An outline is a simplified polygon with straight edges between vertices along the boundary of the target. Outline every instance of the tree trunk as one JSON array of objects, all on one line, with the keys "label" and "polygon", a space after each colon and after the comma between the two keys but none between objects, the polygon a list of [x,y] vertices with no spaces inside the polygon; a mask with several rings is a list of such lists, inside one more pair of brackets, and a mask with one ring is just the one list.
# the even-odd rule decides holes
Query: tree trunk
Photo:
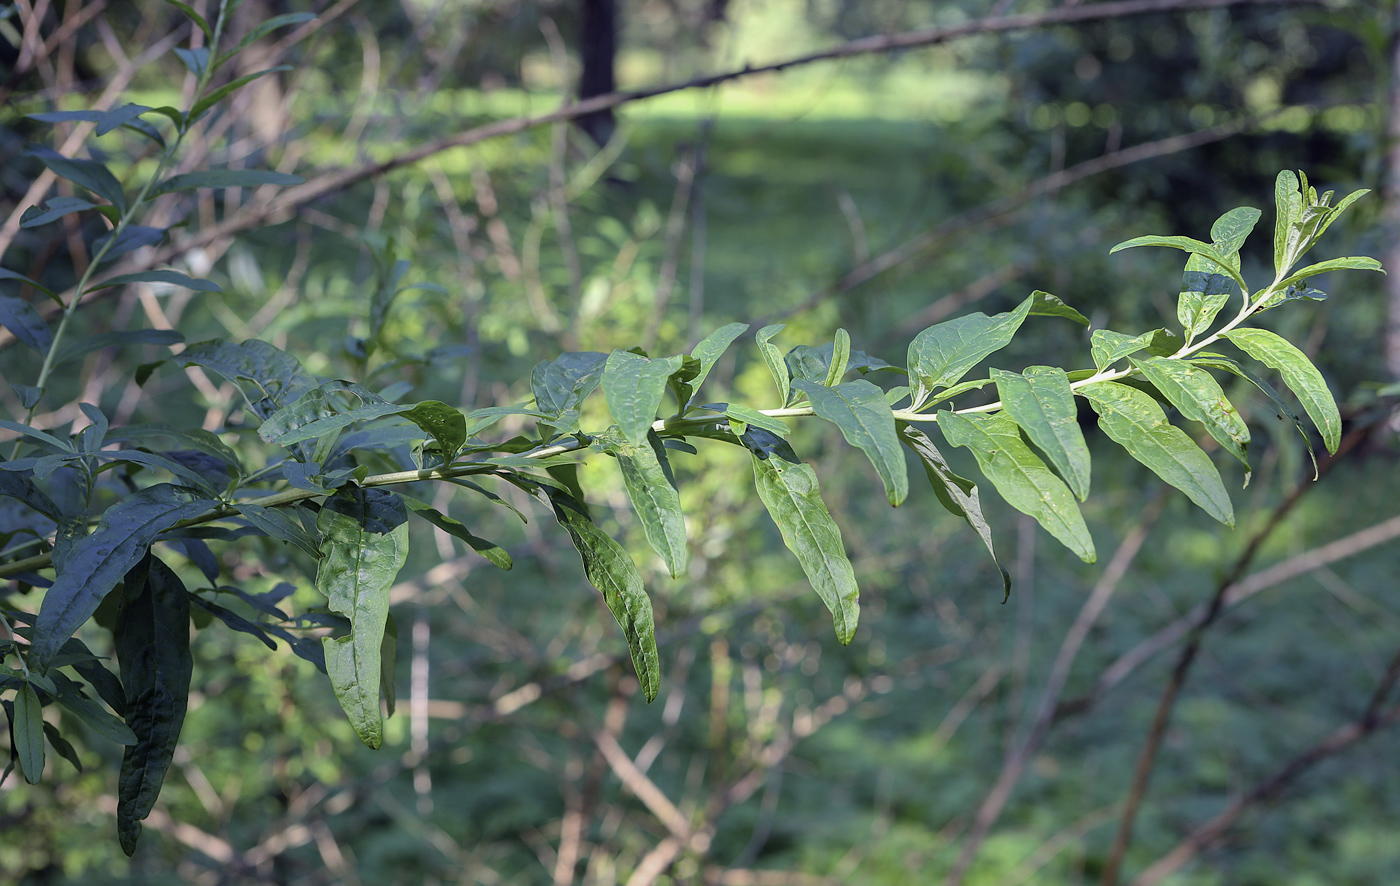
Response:
[{"label": "tree trunk", "polygon": [[[582,67],[579,90],[580,99],[611,93],[616,90],[615,63],[617,48],[617,0],[582,0],[580,35],[580,51]],[[578,118],[577,123],[597,144],[604,145],[611,137],[615,128],[615,120],[611,109]]]}]

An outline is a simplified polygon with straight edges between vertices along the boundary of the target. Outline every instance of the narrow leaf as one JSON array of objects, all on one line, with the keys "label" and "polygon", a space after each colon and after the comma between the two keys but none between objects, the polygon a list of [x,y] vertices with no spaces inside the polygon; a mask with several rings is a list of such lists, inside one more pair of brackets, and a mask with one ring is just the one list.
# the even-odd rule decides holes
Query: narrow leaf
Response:
[{"label": "narrow leaf", "polygon": [[577,500],[565,492],[552,486],[544,486],[558,521],[568,532],[581,557],[586,578],[603,596],[605,603],[623,631],[636,672],[647,702],[654,700],[659,689],[660,670],[652,606],[643,586],[641,576],[627,552],[614,540],[595,525]]},{"label": "narrow leaf", "polygon": [[1274,257],[1276,273],[1281,275],[1293,257],[1289,255],[1290,233],[1300,218],[1302,206],[1298,177],[1290,170],[1282,170],[1275,179],[1275,203],[1276,209],[1274,247]]},{"label": "narrow leaf", "polygon": [[104,164],[91,160],[66,158],[51,149],[44,147],[33,147],[27,153],[36,158],[59,177],[66,179],[105,199],[124,213],[126,208],[125,197],[120,183]]},{"label": "narrow leaf", "polygon": [[174,191],[206,188],[215,189],[255,187],[263,185],[294,185],[303,183],[304,179],[299,176],[267,170],[245,169],[212,169],[174,175],[150,190],[147,196],[147,201]]},{"label": "narrow leaf", "polygon": [[144,247],[157,245],[164,239],[167,229],[157,228],[132,224],[93,240],[92,249],[94,256],[101,254],[101,263],[106,264],[125,254]]},{"label": "narrow leaf", "polygon": [[404,504],[416,514],[434,526],[466,543],[475,551],[502,570],[510,570],[513,565],[512,559],[507,551],[496,544],[473,534],[463,523],[441,512],[424,502],[406,495],[401,495]]},{"label": "narrow leaf", "polygon": [[19,689],[14,700],[14,722],[12,726],[12,737],[21,772],[28,783],[39,784],[44,766],[45,752],[43,729],[42,706],[34,688],[27,681]]},{"label": "narrow leaf", "polygon": [[221,287],[209,280],[199,279],[171,270],[149,270],[135,273],[120,275],[103,280],[88,287],[84,292],[90,292],[114,286],[120,286],[132,283],[166,283],[204,292],[222,292]]},{"label": "narrow leaf", "polygon": [[316,524],[321,536],[322,557],[316,573],[316,588],[328,598],[328,608],[349,618],[352,630],[349,636],[322,639],[327,670],[336,696],[359,737],[370,748],[378,749],[383,739],[383,718],[380,710],[381,650],[389,608],[389,590],[406,559],[408,550],[407,510],[401,497],[383,489],[343,488],[322,507]]},{"label": "narrow leaf", "polygon": [[22,215],[21,227],[26,229],[41,226],[71,213],[88,209],[94,208],[94,204],[81,198],[67,197],[56,197],[46,202],[43,208],[33,206]]},{"label": "narrow leaf", "polygon": [[1097,382],[1080,388],[1079,393],[1087,398],[1099,416],[1099,425],[1106,434],[1166,482],[1182,491],[1194,502],[1219,522],[1234,526],[1234,514],[1229,496],[1217,471],[1207,455],[1181,430],[1169,424],[1161,407],[1149,395],[1128,386],[1111,382]]},{"label": "narrow leaf", "polygon": [[789,426],[781,420],[775,417],[769,416],[755,409],[737,404],[720,404],[726,416],[732,420],[759,427],[781,436],[787,436],[790,432]]},{"label": "narrow leaf", "polygon": [[18,297],[0,296],[0,324],[9,329],[18,341],[45,357],[53,343],[53,334],[39,312],[27,301]]},{"label": "narrow leaf", "polygon": [[319,557],[320,553],[315,538],[296,520],[283,510],[274,508],[267,508],[247,502],[235,504],[240,513],[255,527],[267,536],[292,544],[314,557]]},{"label": "narrow leaf", "polygon": [[681,511],[680,496],[674,484],[665,450],[659,438],[653,430],[642,445],[633,445],[621,440],[614,450],[629,498],[640,521],[649,544],[665,563],[672,578],[685,574],[688,558],[684,517]]},{"label": "narrow leaf", "polygon": [[826,388],[835,387],[846,373],[851,353],[849,334],[842,328],[837,328],[833,344],[833,352],[825,382]]},{"label": "narrow leaf", "polygon": [[1245,449],[1251,438],[1247,425],[1226,397],[1220,386],[1210,374],[1180,360],[1170,360],[1157,357],[1150,357],[1140,360],[1132,357],[1132,362],[1144,375],[1186,418],[1201,422],[1209,433],[1227,451],[1249,467]]},{"label": "narrow leaf", "polygon": [[1090,326],[1090,321],[1082,313],[1071,307],[1058,297],[1047,292],[1037,290],[1032,293],[1032,306],[1029,313],[1032,316],[1054,316],[1066,318],[1086,328]]},{"label": "narrow leaf", "polygon": [[786,406],[790,393],[790,378],[781,351],[769,341],[786,327],[783,323],[762,327],[756,334],[756,342],[780,394],[780,405]]},{"label": "narrow leaf", "polygon": [[[78,717],[97,735],[124,746],[135,746],[138,742],[138,737],[125,722],[82,694],[79,685],[65,676],[60,670],[52,674],[57,690],[55,697],[58,703]],[[115,677],[103,668],[102,672],[109,676],[117,691],[123,693],[115,709],[125,715],[125,691]]]},{"label": "narrow leaf", "polygon": [[1149,346],[1155,331],[1133,336],[1104,329],[1093,331],[1091,338],[1091,354],[1097,370],[1105,370],[1121,359],[1145,349]]},{"label": "narrow leaf", "polygon": [[601,382],[610,413],[625,438],[634,445],[642,445],[656,416],[666,389],[667,378],[682,365],[681,356],[653,360],[627,351],[616,350],[607,358]]},{"label": "narrow leaf", "polygon": [[395,675],[396,671],[398,639],[398,627],[391,612],[387,617],[381,646],[380,673],[380,683],[387,713],[391,716],[395,713],[396,703]]},{"label": "narrow leaf", "polygon": [[1165,236],[1149,235],[1128,240],[1118,244],[1110,250],[1110,255],[1125,249],[1141,246],[1160,246],[1180,249],[1190,253],[1200,255],[1212,262],[1245,290],[1247,285],[1232,261],[1230,256],[1211,244],[1183,236]]},{"label": "narrow leaf", "polygon": [[914,402],[919,404],[934,390],[955,385],[966,372],[988,355],[1008,344],[1037,300],[1032,295],[1012,311],[990,317],[978,312],[936,325],[920,332],[911,343],[908,352],[909,371],[918,381]]},{"label": "narrow leaf", "polygon": [[897,436],[892,412],[881,389],[870,382],[859,379],[830,388],[799,379],[792,384],[807,395],[817,415],[835,424],[840,430],[848,443],[860,449],[867,455],[884,485],[888,501],[894,506],[902,504],[908,493],[907,470],[903,451]]},{"label": "narrow leaf", "polygon": [[1278,284],[1275,288],[1282,288],[1300,283],[1308,278],[1336,270],[1350,269],[1380,271],[1384,273],[1381,263],[1374,258],[1361,256],[1350,256],[1328,260],[1310,265],[1293,273]]},{"label": "narrow leaf", "polygon": [[749,428],[741,440],[750,451],[756,486],[760,498],[780,531],[785,544],[795,556],[821,600],[832,613],[835,631],[840,643],[849,644],[856,631],[859,613],[859,591],[853,569],[845,553],[840,531],[820,495],[817,476],[811,466],[801,462],[783,439],[757,428]]},{"label": "narrow leaf", "polygon": [[690,355],[700,362],[700,369],[696,377],[689,382],[692,389],[698,391],[715,364],[731,344],[749,328],[748,324],[740,323],[730,323],[716,330],[696,345]]},{"label": "narrow leaf", "polygon": [[[196,120],[225,97],[245,85],[267,75],[293,69],[288,65],[280,65],[267,69],[242,76],[214,90],[197,101],[191,110],[189,116],[191,120]],[[297,181],[266,181],[258,184],[300,184],[303,180],[294,176],[289,176]]]},{"label": "narrow leaf", "polygon": [[1224,335],[1253,358],[1280,372],[1286,386],[1293,392],[1322,435],[1325,445],[1330,453],[1335,453],[1340,442],[1341,424],[1339,412],[1334,399],[1321,374],[1304,353],[1276,334],[1263,329],[1233,329]]},{"label": "narrow leaf", "polygon": [[1090,456],[1077,420],[1077,409],[1069,380],[1062,369],[1045,366],[1028,367],[1022,375],[995,369],[991,370],[1006,414],[1022,429],[1033,444],[1045,455],[1056,472],[1081,502],[1087,498],[1090,482]]},{"label": "narrow leaf", "polygon": [[164,0],[169,4],[175,6],[191,20],[202,32],[210,45],[214,44],[214,35],[206,20],[191,6],[181,0]]},{"label": "narrow leaf", "polygon": [[953,445],[967,447],[975,457],[983,473],[1009,504],[1037,520],[1046,530],[1087,563],[1095,562],[1096,555],[1092,539],[1069,488],[1034,453],[1021,437],[1016,422],[1004,415],[971,413],[962,415],[945,410],[938,413],[938,425],[947,440]]}]

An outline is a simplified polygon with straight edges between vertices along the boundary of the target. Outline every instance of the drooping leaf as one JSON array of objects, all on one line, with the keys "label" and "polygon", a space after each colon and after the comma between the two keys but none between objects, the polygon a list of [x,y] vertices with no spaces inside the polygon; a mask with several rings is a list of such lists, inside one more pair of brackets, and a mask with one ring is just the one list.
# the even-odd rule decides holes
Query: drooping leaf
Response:
[{"label": "drooping leaf", "polygon": [[398,632],[397,624],[391,612],[387,617],[384,633],[380,649],[381,658],[380,665],[380,685],[388,715],[393,716],[396,708],[396,698],[395,679],[397,658]]},{"label": "drooping leaf", "polygon": [[1016,423],[1008,416],[976,413],[960,414],[945,410],[938,413],[938,426],[949,443],[970,449],[986,477],[1009,504],[1037,520],[1047,531],[1087,563],[1095,562],[1096,555],[1092,539],[1069,488],[1042,462],[1022,439]]},{"label": "drooping leaf", "polygon": [[0,495],[14,498],[22,502],[30,508],[56,522],[63,516],[57,505],[24,474],[20,472],[0,469]]},{"label": "drooping leaf", "polygon": [[1248,468],[1246,448],[1251,438],[1247,425],[1226,397],[1220,386],[1210,374],[1183,361],[1152,357],[1129,359],[1144,375],[1186,418],[1201,422],[1209,433],[1228,452],[1236,457]]},{"label": "drooping leaf", "polygon": [[567,530],[581,557],[586,578],[603,596],[605,603],[623,631],[641,687],[648,702],[654,700],[659,689],[660,666],[655,637],[654,613],[635,563],[619,544],[595,525],[575,498],[563,490],[545,485],[544,491],[560,524]]},{"label": "drooping leaf", "polygon": [[53,334],[39,312],[27,301],[18,297],[0,296],[0,325],[10,330],[18,341],[45,357],[53,343]]},{"label": "drooping leaf", "polygon": [[1313,462],[1316,472],[1316,460],[1306,426],[1302,419],[1287,401],[1269,384],[1261,378],[1243,367],[1237,361],[1219,354],[1205,351],[1194,354],[1189,360],[1193,365],[1205,366],[1222,369],[1248,381],[1263,393],[1270,402],[1277,417],[1290,420],[1298,431]]},{"label": "drooping leaf", "polygon": [[1050,464],[1081,502],[1087,498],[1090,482],[1090,456],[1077,420],[1077,409],[1069,380],[1062,369],[1046,366],[1031,366],[1021,374],[992,369],[991,376],[995,380],[1005,413],[1022,429],[1030,440],[1047,458]]},{"label": "drooping leaf", "polygon": [[42,292],[60,305],[64,304],[60,298],[48,287],[28,277],[8,269],[0,267],[0,280],[17,280]]},{"label": "drooping leaf", "polygon": [[1082,313],[1071,307],[1055,295],[1039,290],[1032,292],[1032,306],[1029,313],[1032,316],[1054,316],[1066,318],[1086,328],[1090,326],[1090,321]]},{"label": "drooping leaf", "polygon": [[908,493],[907,470],[903,452],[896,434],[893,414],[881,388],[860,378],[831,388],[796,378],[792,385],[807,395],[817,416],[830,421],[838,427],[849,444],[860,449],[867,455],[884,485],[888,501],[894,506],[902,504]]},{"label": "drooping leaf", "polygon": [[80,774],[84,770],[75,748],[67,741],[53,724],[44,721],[43,726],[44,735],[59,755],[73,765]]},{"label": "drooping leaf", "polygon": [[1129,248],[1141,246],[1159,246],[1180,249],[1189,253],[1200,255],[1217,266],[1243,289],[1247,289],[1247,285],[1241,276],[1237,267],[1229,255],[1223,252],[1214,245],[1183,236],[1167,236],[1149,235],[1131,239],[1118,244],[1110,250],[1110,255]]},{"label": "drooping leaf", "polygon": [[[57,690],[55,697],[59,704],[77,716],[97,735],[124,746],[135,746],[139,738],[123,720],[105,710],[95,702],[83,695],[78,684],[56,670],[51,675]],[[125,716],[125,691],[118,680],[102,667],[101,672],[109,676],[117,691],[123,693],[114,709]]]},{"label": "drooping leaf", "polygon": [[259,418],[265,420],[278,410],[293,402],[316,386],[316,380],[308,374],[295,357],[267,343],[254,339],[239,343],[213,340],[192,344],[175,359],[182,366],[198,365],[237,383],[252,382],[256,389],[250,391],[245,389],[251,408]]},{"label": "drooping leaf", "polygon": [[780,397],[780,405],[787,405],[790,393],[789,375],[781,351],[769,341],[785,328],[785,324],[772,324],[757,331],[755,339],[761,354],[779,391]]},{"label": "drooping leaf", "polygon": [[642,445],[659,409],[666,388],[667,378],[681,366],[683,359],[679,356],[662,359],[649,359],[628,351],[616,350],[608,356],[603,372],[601,382],[610,413],[625,438],[634,445]]},{"label": "drooping leaf", "polygon": [[1295,395],[1320,432],[1329,453],[1335,453],[1340,442],[1341,424],[1339,412],[1334,399],[1321,374],[1304,353],[1276,334],[1264,329],[1249,328],[1231,330],[1224,335],[1253,358],[1280,372],[1285,384]]},{"label": "drooping leaf", "polygon": [[911,343],[908,352],[909,372],[917,381],[914,403],[920,404],[935,390],[955,385],[966,372],[987,356],[1008,344],[1029,313],[1036,300],[1032,295],[1013,310],[990,317],[978,312],[938,324],[919,333]]},{"label": "drooping leaf", "polygon": [[264,507],[248,502],[242,502],[235,505],[238,510],[248,521],[265,535],[294,545],[314,557],[319,557],[320,553],[315,539],[301,524],[282,509]]},{"label": "drooping leaf", "polygon": [[115,276],[90,285],[84,292],[91,292],[106,288],[134,283],[166,283],[185,287],[196,291],[222,293],[221,287],[209,280],[197,279],[176,271],[159,269]]},{"label": "drooping leaf", "polygon": [[[220,462],[234,473],[242,475],[243,469],[239,455],[215,434],[200,428],[178,428],[164,423],[154,422],[137,425],[130,425],[113,429],[107,435],[107,442],[138,442],[163,439],[173,442],[183,449],[198,452]],[[178,457],[176,452],[165,452],[169,457]]]},{"label": "drooping leaf", "polygon": [[512,559],[505,549],[494,543],[473,534],[463,523],[437,510],[427,503],[407,495],[401,495],[404,504],[419,516],[434,526],[466,543],[475,551],[502,570],[510,570],[513,565]]},{"label": "drooping leaf", "polygon": [[383,739],[383,720],[380,708],[381,649],[389,607],[389,591],[408,554],[407,510],[401,497],[387,490],[346,487],[325,503],[317,519],[322,555],[316,574],[316,588],[327,597],[329,609],[350,619],[350,636],[323,639],[326,668],[338,700],[362,742],[377,750]]},{"label": "drooping leaf", "polygon": [[674,484],[664,446],[653,430],[640,446],[619,440],[612,450],[617,460],[629,498],[640,521],[649,544],[665,563],[672,578],[685,574],[688,560],[685,526],[679,494]]},{"label": "drooping leaf", "polygon": [[161,484],[134,492],[107,509],[93,533],[75,541],[61,568],[57,568],[53,586],[47,591],[35,624],[34,637],[30,653],[30,666],[42,672],[47,668],[50,660],[79,627],[91,617],[105,596],[146,553],[158,534],[182,520],[196,516],[218,504],[212,500],[183,498],[172,485]]},{"label": "drooping leaf", "polygon": [[173,758],[187,709],[192,666],[189,644],[190,605],[188,592],[174,572],[158,559],[148,555],[137,562],[124,584],[123,604],[114,633],[116,653],[125,690],[126,720],[137,741],[125,748],[118,784],[118,834],[123,851],[131,856],[141,831],[141,822],[150,814]]},{"label": "drooping leaf", "polygon": [[837,639],[848,645],[854,637],[859,617],[859,591],[853,569],[845,553],[840,531],[820,495],[817,476],[811,466],[801,462],[786,441],[759,428],[750,427],[741,440],[749,450],[759,497],[778,528],[786,546],[794,554],[817,594],[831,612]]},{"label": "drooping leaf", "polygon": [[45,749],[43,729],[42,706],[34,687],[26,682],[21,685],[14,700],[14,720],[12,727],[14,749],[19,761],[20,771],[29,784],[38,784],[41,778],[45,757]]},{"label": "drooping leaf", "polygon": [[955,474],[931,440],[924,432],[900,421],[898,428],[902,440],[920,459],[937,498],[949,512],[964,519],[983,540],[1004,583],[1004,600],[1010,596],[1011,576],[1000,564],[993,544],[990,527],[981,509],[979,490],[973,482]]},{"label": "drooping leaf", "polygon": [[27,153],[36,158],[56,175],[68,180],[105,199],[119,210],[125,213],[126,207],[125,196],[120,183],[104,164],[91,160],[67,158],[47,147],[33,147]]},{"label": "drooping leaf", "polygon": [[1231,500],[1217,471],[1207,455],[1182,431],[1168,423],[1165,413],[1153,398],[1131,387],[1113,382],[1098,382],[1080,387],[1079,393],[1087,398],[1098,415],[1101,430],[1166,482],[1185,493],[1189,498],[1219,522],[1233,527],[1234,515]]}]

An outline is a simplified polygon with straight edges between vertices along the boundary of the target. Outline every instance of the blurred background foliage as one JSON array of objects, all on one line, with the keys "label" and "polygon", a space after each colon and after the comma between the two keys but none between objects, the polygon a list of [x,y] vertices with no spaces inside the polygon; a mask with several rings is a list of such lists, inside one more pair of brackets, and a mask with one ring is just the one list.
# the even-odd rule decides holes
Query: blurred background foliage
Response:
[{"label": "blurred background foliage", "polygon": [[[444,536],[419,535],[394,595],[399,634],[399,708],[379,753],[358,743],[324,679],[300,659],[213,624],[195,639],[196,687],[177,763],[135,858],[126,860],[113,837],[113,746],[82,742],[82,775],[63,762],[40,786],[0,785],[0,883],[487,883],[912,884],[946,877],[1007,754],[1027,739],[1056,651],[1117,546],[1140,525],[1147,534],[1070,672],[1064,698],[1083,698],[1106,667],[1203,602],[1274,508],[1311,474],[1299,441],[1259,400],[1227,387],[1259,432],[1239,529],[1225,533],[1087,428],[1098,466],[1086,515],[1105,556],[1086,568],[988,493],[1001,558],[1018,582],[1009,603],[973,536],[924,492],[892,512],[862,459],[817,426],[796,429],[795,447],[814,461],[863,587],[863,621],[846,648],[758,505],[739,451],[674,456],[692,542],[691,574],[673,581],[647,551],[611,463],[597,458],[579,472],[597,516],[634,551],[656,602],[666,682],[654,705],[638,699],[620,638],[547,514],[451,503],[449,489],[420,492],[514,554],[514,571],[498,572]],[[1002,311],[1039,287],[1120,331],[1174,324],[1180,256],[1143,250],[1108,259],[1111,244],[1146,232],[1204,236],[1216,215],[1241,204],[1270,209],[1274,173],[1296,167],[1329,189],[1382,188],[1387,171],[1393,9],[1355,3],[1339,10],[1256,6],[1112,19],[822,63],[622,106],[606,146],[568,125],[529,129],[369,179],[176,260],[223,285],[222,296],[128,288],[77,315],[90,331],[172,324],[188,339],[260,337],[294,353],[314,372],[471,408],[526,400],[530,367],[565,350],[678,352],[725,322],[787,322],[779,344],[819,343],[844,326],[856,347],[897,362],[919,329],[969,310]],[[381,161],[445,133],[558,106],[578,79],[581,3],[485,0],[341,0],[296,42],[274,34],[237,62],[241,73],[285,61],[292,69],[241,91],[191,148],[200,161],[315,173]],[[1135,873],[1303,750],[1361,713],[1400,638],[1400,550],[1392,540],[1267,586],[1214,626],[1171,724],[1126,868]],[[1053,725],[966,875],[977,886],[1097,881],[1133,764],[1173,657],[1162,653]],[[166,104],[186,86],[170,47],[188,35],[165,3],[35,3],[0,22],[0,187],[8,216],[39,170],[19,149],[49,134],[23,114],[91,106],[110,82],[126,79],[125,100]],[[1178,884],[1377,884],[1400,871],[1400,771],[1389,734],[1324,761],[1174,875]],[[853,38],[1049,8],[1045,3],[818,0],[620,0],[617,83],[625,89],[778,60]],[[1386,377],[1384,282],[1352,274],[1327,302],[1279,315],[1277,329],[1316,359],[1354,423],[1366,422]],[[1394,516],[1400,488],[1394,437],[1378,430],[1333,468],[1262,545],[1253,569],[1294,559]],[[61,385],[114,415],[220,428],[237,411],[235,390],[190,370],[128,384],[136,352],[95,356]],[[84,261],[76,215],[67,224],[18,232],[4,265],[64,286]],[[293,606],[314,604],[309,560],[273,543],[227,550],[223,564],[249,592],[294,580]],[[1075,326],[1040,318],[996,362],[1087,366],[1087,343]],[[386,269],[402,257],[421,288],[402,294],[368,363],[346,350]],[[1384,253],[1393,235],[1376,195],[1336,226],[1317,256]],[[712,374],[710,398],[776,406],[765,367],[739,346]],[[201,230],[267,198],[234,191],[156,208]],[[696,832],[650,880],[645,861],[669,836],[653,790]],[[91,144],[132,169],[154,161],[143,143],[114,134]],[[303,3],[245,0],[235,33]],[[1265,235],[1245,248],[1245,276],[1268,277]],[[0,350],[0,376],[25,378],[24,355]],[[29,53],[28,28],[53,44]]]}]

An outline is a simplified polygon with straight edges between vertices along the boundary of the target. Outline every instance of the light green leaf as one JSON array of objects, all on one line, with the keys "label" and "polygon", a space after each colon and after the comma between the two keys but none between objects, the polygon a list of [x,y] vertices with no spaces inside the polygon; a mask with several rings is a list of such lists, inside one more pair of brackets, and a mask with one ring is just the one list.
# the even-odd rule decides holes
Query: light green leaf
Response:
[{"label": "light green leaf", "polygon": [[787,436],[790,432],[789,425],[778,418],[766,415],[758,410],[744,406],[730,403],[721,405],[726,416],[732,420],[759,427],[781,436]]},{"label": "light green leaf", "polygon": [[942,454],[924,432],[901,421],[897,427],[902,440],[920,459],[937,498],[949,512],[964,519],[983,540],[1004,582],[1004,600],[1010,596],[1011,576],[999,563],[993,544],[990,527],[982,512],[979,490],[973,482],[957,475],[951,470]]},{"label": "light green leaf", "polygon": [[608,355],[600,352],[567,352],[551,361],[542,361],[533,368],[531,378],[531,387],[540,413],[557,418],[578,409],[579,405],[599,385]]},{"label": "light green leaf", "polygon": [[1350,256],[1328,260],[1310,265],[1293,273],[1278,284],[1275,288],[1282,289],[1290,285],[1297,284],[1309,278],[1335,270],[1351,269],[1379,271],[1384,272],[1380,262],[1373,258],[1361,256]]},{"label": "light green leaf", "polygon": [[740,323],[730,323],[713,332],[695,346],[690,355],[701,363],[698,374],[688,383],[692,391],[698,391],[715,364],[731,344],[749,328],[748,324]]},{"label": "light green leaf", "polygon": [[1270,402],[1278,419],[1287,419],[1293,423],[1304,443],[1316,471],[1316,460],[1307,429],[1301,417],[1283,397],[1269,384],[1261,378],[1243,367],[1237,361],[1219,354],[1202,351],[1188,359],[1192,365],[1205,366],[1225,370],[1249,382],[1262,392]]},{"label": "light green leaf", "polygon": [[611,415],[625,438],[634,445],[642,445],[655,419],[666,389],[668,377],[682,366],[683,358],[678,356],[662,359],[649,359],[628,351],[615,350],[607,359],[602,376],[602,387]]},{"label": "light green leaf", "polygon": [[36,691],[29,683],[25,683],[18,689],[13,705],[15,719],[12,730],[14,749],[19,761],[20,769],[26,781],[31,784],[38,784],[41,778],[45,759],[45,749],[43,731],[42,707]]},{"label": "light green leaf", "polygon": [[749,428],[741,440],[750,449],[757,493],[779,529],[785,544],[796,557],[814,589],[832,614],[836,634],[841,643],[849,644],[854,637],[859,617],[858,588],[853,569],[844,551],[840,531],[821,497],[816,473],[809,465],[802,463],[784,440],[759,428]]},{"label": "light green leaf", "polygon": [[1276,334],[1265,329],[1233,329],[1224,335],[1253,358],[1280,372],[1286,386],[1294,393],[1322,435],[1325,445],[1330,453],[1335,453],[1340,442],[1341,430],[1340,415],[1334,399],[1321,374],[1304,353]]},{"label": "light green leaf", "polygon": [[1094,330],[1091,336],[1091,355],[1097,369],[1104,370],[1123,358],[1148,348],[1156,331],[1133,336],[1104,329]]},{"label": "light green leaf", "polygon": [[654,613],[635,563],[621,546],[593,523],[579,502],[562,490],[546,485],[543,490],[548,496],[558,521],[568,532],[581,557],[587,580],[602,593],[605,603],[623,631],[636,672],[647,702],[654,700],[659,689],[659,658],[655,638]]},{"label": "light green leaf", "polygon": [[938,413],[938,425],[947,440],[953,445],[966,447],[972,452],[984,474],[1009,504],[1037,520],[1047,531],[1087,563],[1095,562],[1096,555],[1092,539],[1069,488],[1042,462],[1022,439],[1016,423],[1004,415],[970,413],[962,415],[945,410]]},{"label": "light green leaf", "polygon": [[850,341],[849,335],[844,328],[837,328],[833,343],[833,355],[829,364],[825,384],[827,388],[835,387],[846,373],[851,354]]},{"label": "light green leaf", "polygon": [[345,487],[324,503],[316,523],[321,536],[322,557],[316,573],[316,589],[327,597],[329,608],[351,620],[350,636],[323,639],[326,669],[338,700],[360,739],[371,748],[379,748],[383,737],[383,720],[380,708],[381,674],[381,649],[389,608],[389,590],[406,559],[408,550],[407,508],[399,495],[385,490]]},{"label": "light green leaf", "polygon": [[1223,252],[1215,246],[1192,238],[1181,236],[1165,236],[1149,235],[1128,240],[1118,244],[1110,250],[1110,255],[1125,249],[1141,246],[1160,246],[1180,249],[1189,253],[1198,254],[1211,261],[1234,280],[1243,289],[1247,289],[1247,285],[1232,261],[1231,256]]},{"label": "light green leaf", "polygon": [[1191,338],[1209,328],[1213,321],[1232,295],[1239,292],[1238,287],[1228,276],[1218,273],[1215,265],[1197,254],[1189,256],[1184,272],[1177,310],[1178,320]]},{"label": "light green leaf", "polygon": [[1033,302],[1029,314],[1033,316],[1055,316],[1069,319],[1078,324],[1087,328],[1090,324],[1089,319],[1056,296],[1047,292],[1037,290],[1032,293]]},{"label": "light green leaf", "polygon": [[1247,426],[1214,378],[1208,373],[1180,360],[1172,360],[1156,357],[1130,360],[1144,375],[1186,418],[1201,422],[1212,437],[1228,452],[1249,467],[1246,451],[1251,436]]},{"label": "light green leaf", "polygon": [[756,341],[761,353],[779,391],[781,405],[785,406],[788,402],[790,394],[789,375],[782,353],[775,345],[770,344],[770,340],[785,328],[785,324],[774,324],[762,328],[756,334]]},{"label": "light green leaf", "polygon": [[910,344],[908,352],[908,369],[917,382],[914,402],[919,405],[935,390],[956,384],[962,376],[985,357],[1008,344],[1028,314],[1036,300],[1032,295],[1022,302],[1016,309],[990,317],[978,312],[936,325],[920,332]]},{"label": "light green leaf", "polygon": [[884,484],[888,501],[894,506],[902,504],[908,493],[908,479],[904,455],[897,436],[892,412],[881,389],[870,382],[860,379],[832,387],[828,387],[797,378],[792,384],[808,396],[817,416],[832,422],[840,429],[847,442],[865,452]]},{"label": "light green leaf", "polygon": [[1182,491],[1212,517],[1229,526],[1235,525],[1232,504],[1218,473],[1207,455],[1181,430],[1169,424],[1162,409],[1152,397],[1131,387],[1111,382],[1099,382],[1080,387],[1077,391],[1087,398],[1099,416],[1099,424],[1106,434],[1166,482]]},{"label": "light green leaf", "polygon": [[1020,374],[993,369],[990,374],[996,382],[1005,413],[1022,429],[1030,440],[1048,459],[1050,464],[1080,501],[1087,499],[1090,483],[1090,456],[1077,420],[1077,409],[1072,388],[1065,372],[1057,367],[1031,366]]},{"label": "light green leaf", "polygon": [[635,445],[619,440],[613,451],[617,459],[628,495],[639,518],[649,545],[663,559],[672,577],[679,577],[686,572],[688,556],[685,527],[679,494],[674,484],[664,446],[653,430],[642,445]]}]

